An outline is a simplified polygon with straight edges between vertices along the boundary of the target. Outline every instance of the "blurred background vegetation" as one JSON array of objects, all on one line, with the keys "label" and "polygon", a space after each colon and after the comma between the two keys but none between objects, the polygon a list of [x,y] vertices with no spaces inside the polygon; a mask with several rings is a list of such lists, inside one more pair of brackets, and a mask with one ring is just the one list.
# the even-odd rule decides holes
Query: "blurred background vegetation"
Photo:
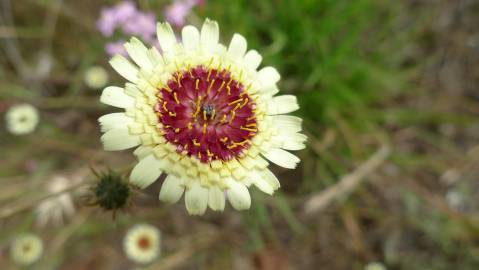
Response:
[{"label": "blurred background vegetation", "polygon": [[[76,214],[62,226],[37,227],[32,208],[45,193],[42,188],[55,174],[94,181],[90,167],[100,171],[110,168],[127,173],[134,161],[131,151],[107,152],[102,150],[97,117],[113,110],[99,103],[100,90],[90,89],[84,82],[85,72],[93,65],[103,66],[109,72],[110,84],[121,85],[124,81],[110,69],[104,49],[107,39],[100,34],[95,25],[102,9],[119,1],[0,0],[0,116],[16,103],[31,103],[40,110],[40,123],[34,133],[23,136],[8,134],[2,118],[0,137],[0,269],[16,269],[8,255],[9,242],[16,233],[34,231],[45,241],[45,255],[32,269],[133,269],[123,254],[121,240],[127,227],[139,222],[154,224],[163,232],[162,257],[150,269],[363,269],[369,262],[381,262],[388,269],[479,269],[479,144],[479,29],[479,0],[411,0],[395,1],[373,0],[323,0],[221,1],[207,0],[186,18],[198,27],[206,16],[219,21],[222,41],[227,42],[236,31],[248,39],[248,47],[257,49],[264,57],[263,64],[275,66],[282,75],[280,91],[298,96],[301,108],[297,114],[305,119],[304,128],[309,138],[307,149],[299,153],[302,160],[299,169],[288,171],[273,167],[283,187],[272,197],[253,191],[252,209],[242,212],[226,209],[224,213],[208,212],[204,217],[189,217],[182,202],[168,207],[157,200],[161,182],[135,194],[129,207],[112,219],[111,213],[86,205],[83,196],[75,195]],[[164,20],[163,11],[170,1],[137,0],[137,7],[155,12],[159,21]]]}]

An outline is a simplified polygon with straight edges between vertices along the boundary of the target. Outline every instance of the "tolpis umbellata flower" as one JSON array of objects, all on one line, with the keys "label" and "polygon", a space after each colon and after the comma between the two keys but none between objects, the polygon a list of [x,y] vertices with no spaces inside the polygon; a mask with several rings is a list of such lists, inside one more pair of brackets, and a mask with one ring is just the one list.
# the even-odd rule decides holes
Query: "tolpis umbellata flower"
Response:
[{"label": "tolpis umbellata flower", "polygon": [[227,47],[219,43],[219,28],[217,22],[207,19],[200,30],[192,26],[185,26],[181,33],[181,43],[177,40],[169,23],[158,23],[157,35],[163,53],[154,48],[147,48],[135,37],[124,45],[134,63],[119,55],[114,56],[110,62],[113,68],[128,81],[123,87],[111,86],[104,89],[100,101],[126,111],[103,115],[99,120],[103,133],[102,140],[105,150],[114,151],[137,147],[134,153],[139,161],[130,174],[130,183],[144,189],[158,179],[162,174],[166,174],[159,196],[160,200],[170,203],[177,202],[185,192],[186,209],[190,214],[201,215],[209,208],[220,212],[224,209],[226,197],[235,209],[241,210],[250,208],[251,200],[248,188],[253,185],[270,195],[281,186],[274,174],[268,169],[269,161],[285,168],[294,169],[301,160],[286,150],[299,150],[305,147],[306,136],[301,133],[302,120],[297,116],[284,115],[298,109],[297,97],[290,95],[275,96],[279,91],[277,86],[280,76],[276,69],[269,66],[258,69],[262,60],[261,54],[254,50],[247,51],[247,42],[243,36],[235,34]]}]

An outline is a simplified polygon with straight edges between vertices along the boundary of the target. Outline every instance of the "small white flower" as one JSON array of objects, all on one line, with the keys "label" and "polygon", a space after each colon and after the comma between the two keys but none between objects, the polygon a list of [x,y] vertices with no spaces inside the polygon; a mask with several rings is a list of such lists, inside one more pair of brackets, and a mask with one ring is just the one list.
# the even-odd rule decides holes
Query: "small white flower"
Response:
[{"label": "small white flower", "polygon": [[[36,209],[37,221],[38,226],[45,226],[50,220],[55,225],[60,225],[64,223],[65,219],[73,216],[75,212],[73,201],[70,192],[66,192],[61,194],[44,200],[40,202]],[[64,190],[70,186],[72,181],[62,176],[55,176],[48,184],[47,189],[49,193],[58,193]]]},{"label": "small white flower", "polygon": [[109,77],[107,72],[103,67],[99,66],[92,66],[86,70],[84,77],[84,80],[87,86],[94,89],[98,89],[103,87],[107,84]]},{"label": "small white flower", "polygon": [[378,262],[374,262],[367,264],[364,269],[365,270],[387,270],[387,269],[382,263]]},{"label": "small white flower", "polygon": [[129,259],[137,263],[144,264],[150,263],[159,256],[160,250],[160,234],[159,230],[155,227],[151,225],[145,224],[138,224],[133,227],[129,229],[124,238],[123,244],[125,253]]},{"label": "small white flower", "polygon": [[16,263],[23,266],[30,265],[37,261],[41,256],[43,252],[43,243],[41,239],[37,236],[32,234],[26,234],[16,237],[12,242],[10,251],[12,260]]},{"label": "small white flower", "polygon": [[305,149],[306,136],[302,132],[302,119],[288,114],[300,108],[294,95],[276,95],[279,91],[277,84],[280,78],[278,71],[270,65],[259,69],[263,57],[255,50],[247,50],[247,40],[239,34],[234,34],[228,46],[219,43],[219,28],[217,22],[206,19],[201,29],[188,25],[181,30],[181,42],[178,41],[169,23],[158,23],[157,34],[162,53],[155,48],[148,48],[134,37],[124,45],[133,62],[118,54],[109,61],[113,68],[129,82],[123,87],[111,86],[104,89],[100,101],[126,111],[103,115],[99,120],[103,133],[102,140],[105,150],[114,151],[137,147],[134,153],[140,160],[130,175],[131,183],[141,188],[145,188],[154,182],[163,174],[167,175],[158,198],[166,203],[176,203],[185,192],[186,209],[192,215],[203,215],[208,207],[215,211],[223,211],[226,197],[236,210],[250,209],[251,199],[248,188],[253,185],[271,196],[280,186],[280,182],[268,168],[269,161],[285,168],[294,169],[301,159],[288,151]]},{"label": "small white flower", "polygon": [[39,121],[39,115],[37,109],[33,106],[29,104],[19,104],[21,105],[16,105],[10,108],[5,115],[6,123],[7,130],[13,134],[17,135],[21,135],[31,133],[36,127]]}]

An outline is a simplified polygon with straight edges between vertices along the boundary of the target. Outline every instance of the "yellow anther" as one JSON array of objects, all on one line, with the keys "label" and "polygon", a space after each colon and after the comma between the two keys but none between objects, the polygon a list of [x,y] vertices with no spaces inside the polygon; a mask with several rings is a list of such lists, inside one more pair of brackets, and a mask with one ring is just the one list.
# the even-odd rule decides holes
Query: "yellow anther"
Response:
[{"label": "yellow anther", "polygon": [[205,110],[203,110],[203,118],[205,122],[207,119],[207,114]]},{"label": "yellow anther", "polygon": [[169,112],[169,115],[173,117],[176,117],[176,113],[174,112]]},{"label": "yellow anther", "polygon": [[219,140],[224,143],[228,140],[228,137],[224,137]]},{"label": "yellow anther", "polygon": [[196,79],[195,85],[195,89],[198,90],[199,88],[199,79]]},{"label": "yellow anther", "polygon": [[207,94],[209,94],[212,87],[215,82],[215,79],[213,79],[210,84],[207,90]]},{"label": "yellow anther", "polygon": [[235,109],[234,107],[232,111],[235,111],[241,107],[241,105],[240,104],[236,104]]},{"label": "yellow anther", "polygon": [[251,116],[247,118],[248,121],[252,120],[256,118],[255,116]]},{"label": "yellow anther", "polygon": [[249,101],[248,97],[247,99],[246,97],[244,103],[240,106],[241,108],[245,106]]},{"label": "yellow anther", "polygon": [[180,132],[180,128],[176,128],[175,131],[175,133],[179,133]]},{"label": "yellow anther", "polygon": [[229,103],[228,104],[228,105],[232,105],[240,102],[244,100],[241,98],[239,99],[238,99]]},{"label": "yellow anther", "polygon": [[243,130],[249,131],[252,132],[256,132],[259,130],[255,129],[241,126],[240,129]]},{"label": "yellow anther", "polygon": [[163,107],[164,111],[168,111],[167,106],[166,108],[167,103],[165,100],[163,103]]},{"label": "yellow anther", "polygon": [[181,81],[183,74],[181,73],[180,72],[177,76],[177,84],[181,87],[182,87],[181,82]]},{"label": "yellow anther", "polygon": [[213,157],[214,156],[212,152],[211,154],[211,152],[208,148],[207,150],[207,154],[209,157]]},{"label": "yellow anther", "polygon": [[164,91],[165,90],[171,93],[172,91],[167,83],[164,87]]},{"label": "yellow anther", "polygon": [[214,109],[212,111],[211,119],[214,119],[215,117],[215,113],[216,113]]},{"label": "yellow anther", "polygon": [[246,127],[255,127],[258,125],[255,123],[249,123],[251,124],[247,124]]},{"label": "yellow anther", "polygon": [[212,70],[210,69],[208,73],[207,79],[207,83],[210,79],[210,75],[211,77]]},{"label": "yellow anther", "polygon": [[226,114],[223,114],[223,116],[220,122],[222,123],[227,122],[226,119],[227,118]]},{"label": "yellow anther", "polygon": [[192,124],[193,123],[189,122],[187,127],[188,129],[192,129]]},{"label": "yellow anther", "polygon": [[196,110],[194,114],[193,115],[194,118],[196,118],[200,111],[200,98],[198,97],[196,105]]},{"label": "yellow anther", "polygon": [[229,95],[231,95],[231,89],[229,85],[226,86],[228,94]]},{"label": "yellow anther", "polygon": [[197,146],[201,146],[202,145],[198,142],[197,141],[196,137],[194,140],[193,138],[193,145]]},{"label": "yellow anther", "polygon": [[234,109],[231,113],[232,115],[229,121],[229,123],[233,123],[231,122],[233,121],[235,117],[235,113]]},{"label": "yellow anther", "polygon": [[206,131],[207,125],[205,122],[203,125],[203,133],[206,134]]},{"label": "yellow anther", "polygon": [[175,91],[173,94],[175,100],[177,104],[181,104],[180,103],[178,99],[177,94]]},{"label": "yellow anther", "polygon": [[220,92],[223,88],[225,84],[225,81],[223,81],[219,88],[217,92],[220,93]]},{"label": "yellow anther", "polygon": [[201,152],[198,152],[198,158],[201,159],[202,155],[201,156]]}]

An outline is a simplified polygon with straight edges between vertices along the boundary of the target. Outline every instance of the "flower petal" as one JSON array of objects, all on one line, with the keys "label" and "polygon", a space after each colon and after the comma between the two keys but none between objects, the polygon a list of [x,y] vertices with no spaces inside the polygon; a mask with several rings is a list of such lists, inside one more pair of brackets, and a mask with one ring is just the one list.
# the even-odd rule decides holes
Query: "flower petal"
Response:
[{"label": "flower petal", "polygon": [[295,111],[299,109],[299,107],[296,96],[290,95],[281,95],[283,96],[278,96],[274,97],[270,102],[269,100],[268,114],[272,115],[289,113]]},{"label": "flower petal", "polygon": [[253,70],[256,70],[259,66],[262,60],[262,56],[255,50],[251,50],[247,52],[244,58],[244,59],[246,66]]},{"label": "flower petal", "polygon": [[244,184],[238,182],[231,178],[226,179],[226,184],[230,187],[227,191],[227,196],[229,201],[233,207],[237,210],[242,210],[249,209],[251,204],[251,198],[249,192],[247,188]]},{"label": "flower petal", "polygon": [[101,136],[101,140],[103,144],[106,151],[111,151],[122,150],[134,147],[141,143],[140,137],[130,134],[127,127],[119,129],[112,129],[105,133]]},{"label": "flower petal", "polygon": [[296,168],[297,164],[300,160],[299,158],[289,152],[279,148],[273,148],[268,151],[262,154],[265,157],[272,162],[280,166],[285,168],[292,169]]},{"label": "flower petal", "polygon": [[168,52],[174,50],[176,43],[177,43],[175,35],[169,23],[165,22],[163,23],[158,23],[157,26],[157,35],[161,48],[164,52]]},{"label": "flower petal", "polygon": [[142,145],[140,146],[134,150],[133,154],[140,160],[144,158],[153,152],[153,147],[149,146],[146,146]]},{"label": "flower petal", "polygon": [[133,107],[135,102],[134,98],[131,97],[126,94],[125,93],[124,89],[119,87],[113,86],[111,86],[104,89],[100,98],[100,102],[109,105],[120,108],[128,108]]},{"label": "flower petal", "polygon": [[199,46],[200,35],[198,30],[195,26],[187,25],[189,26],[185,26],[182,30],[182,42],[186,50],[196,50]]},{"label": "flower petal", "polygon": [[112,114],[107,114],[100,117],[98,120],[100,124],[102,132],[106,132],[112,129],[119,128],[123,128],[127,126],[130,123],[134,122],[133,118],[129,117],[124,113],[110,113]]},{"label": "flower petal", "polygon": [[152,153],[146,157],[140,160],[138,164],[134,168],[131,173],[130,178],[130,182],[135,185],[141,188],[145,188],[151,184],[158,179],[162,172],[160,169],[161,165],[161,160],[157,159]]},{"label": "flower petal", "polygon": [[231,57],[235,59],[239,59],[243,57],[246,51],[247,47],[247,42],[245,38],[242,35],[238,34],[234,34],[229,46],[228,51]]},{"label": "flower petal", "polygon": [[219,40],[219,27],[217,22],[212,20],[206,19],[201,29],[200,43],[201,43],[202,48],[206,50],[207,51],[212,52],[215,50]]},{"label": "flower petal", "polygon": [[289,115],[277,115],[272,117],[274,123],[277,127],[280,132],[285,134],[289,134],[298,132],[302,130],[302,119],[298,117]]},{"label": "flower petal", "polygon": [[267,88],[275,84],[280,80],[280,76],[278,72],[275,68],[268,66],[269,67],[265,67],[258,72],[259,79],[261,82],[264,88]]},{"label": "flower petal", "polygon": [[184,186],[182,186],[182,181],[178,178],[175,176],[170,174],[166,178],[162,185],[159,195],[159,200],[163,201],[164,202],[172,204],[178,201],[181,197],[184,191]]},{"label": "flower petal", "polygon": [[225,196],[223,191],[217,186],[213,186],[209,188],[209,191],[208,204],[211,209],[215,211],[223,211],[225,206]]},{"label": "flower petal", "polygon": [[199,181],[194,181],[190,189],[187,190],[185,197],[186,208],[189,214],[194,215],[203,215],[206,210],[208,202],[208,189],[200,185]]},{"label": "flower petal", "polygon": [[109,62],[113,69],[126,79],[134,83],[138,82],[138,69],[129,61],[124,57],[120,55],[115,55]]},{"label": "flower petal", "polygon": [[291,150],[295,151],[304,149],[306,147],[305,144],[307,137],[306,135],[299,133],[289,133],[283,134],[281,130],[278,136],[274,138],[276,141],[280,142],[280,147],[286,150]]},{"label": "flower petal", "polygon": [[131,38],[130,42],[126,43],[125,44],[124,46],[131,58],[138,66],[144,69],[150,71],[153,67],[152,62],[151,62],[149,57],[148,56],[148,50],[144,44],[138,39],[134,37],[132,38]]}]

